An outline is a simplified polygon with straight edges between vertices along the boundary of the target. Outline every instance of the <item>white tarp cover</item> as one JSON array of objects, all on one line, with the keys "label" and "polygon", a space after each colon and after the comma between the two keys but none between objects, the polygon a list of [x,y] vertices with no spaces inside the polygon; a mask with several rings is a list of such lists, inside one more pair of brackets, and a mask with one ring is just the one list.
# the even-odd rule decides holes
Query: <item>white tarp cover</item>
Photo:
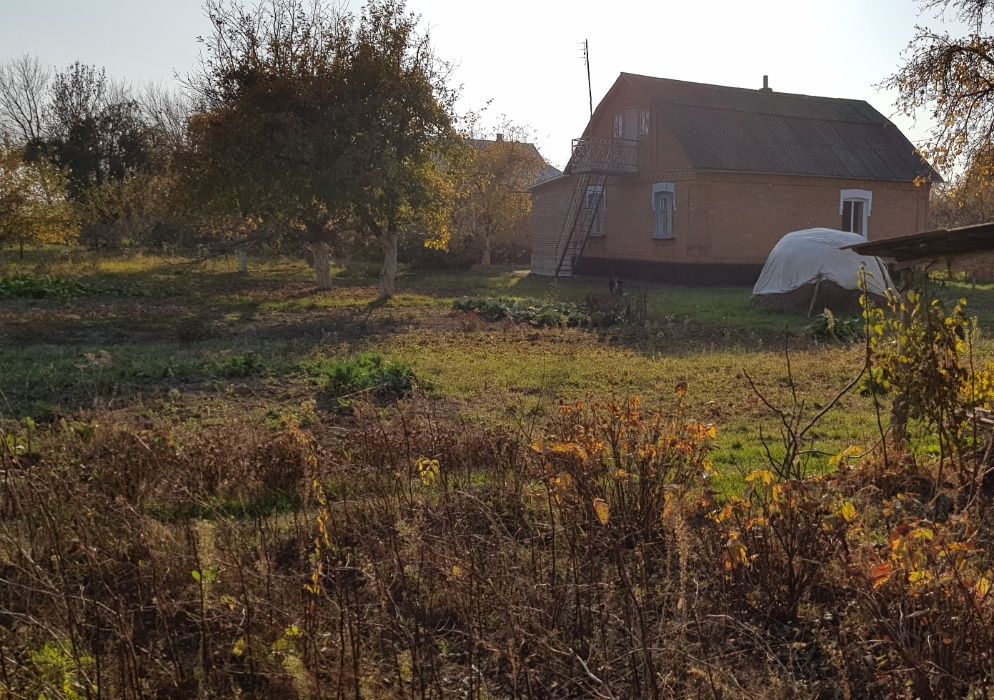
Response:
[{"label": "white tarp cover", "polygon": [[815,283],[819,280],[830,280],[844,289],[859,290],[859,277],[861,266],[865,265],[867,291],[883,296],[887,288],[893,285],[887,270],[877,257],[860,255],[842,247],[860,243],[866,240],[858,234],[825,228],[813,228],[788,233],[773,248],[753,289],[753,295],[779,294],[787,293],[806,285]]}]

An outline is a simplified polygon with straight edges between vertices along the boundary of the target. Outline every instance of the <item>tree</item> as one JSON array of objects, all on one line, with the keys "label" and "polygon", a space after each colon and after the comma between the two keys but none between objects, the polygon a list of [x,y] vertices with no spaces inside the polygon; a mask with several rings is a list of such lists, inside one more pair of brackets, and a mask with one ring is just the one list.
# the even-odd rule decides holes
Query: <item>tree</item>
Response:
[{"label": "tree", "polygon": [[445,246],[449,235],[448,225],[455,196],[450,172],[445,166],[446,156],[454,141],[453,116],[456,93],[447,86],[448,68],[434,57],[428,35],[417,33],[418,17],[407,12],[401,0],[370,0],[362,14],[348,59],[347,78],[352,140],[347,151],[347,171],[352,174],[351,207],[356,227],[363,233],[378,238],[384,251],[380,279],[380,299],[386,299],[394,295],[399,238],[402,233],[427,235],[429,245]]},{"label": "tree", "polygon": [[972,30],[964,37],[954,37],[947,33],[920,27],[908,48],[904,65],[884,85],[898,91],[898,107],[911,116],[921,109],[930,109],[936,124],[924,152],[939,169],[947,170],[967,164],[988,176],[994,167],[994,151],[988,147],[994,135],[994,37],[990,36],[988,25],[994,6],[989,0],[923,0],[922,7],[926,10],[952,11],[957,18],[966,23]]},{"label": "tree", "polygon": [[267,0],[250,10],[232,0],[209,0],[207,10],[215,30],[206,41],[204,59],[199,72],[187,81],[199,111],[190,121],[190,179],[206,211],[243,220],[263,221],[262,230],[275,231],[274,222],[311,243],[318,287],[330,287],[329,243],[334,235],[351,231],[380,240],[384,253],[381,293],[385,297],[393,294],[400,232],[418,232],[437,244],[446,239],[451,192],[443,163],[451,127],[452,95],[446,90],[443,69],[432,56],[427,38],[415,35],[416,21],[398,1],[370,2],[359,19],[331,11],[321,3],[306,4],[301,0]]},{"label": "tree", "polygon": [[151,160],[152,142],[151,130],[144,120],[141,107],[123,88],[111,86],[103,70],[77,62],[54,76],[45,137],[39,145],[39,155],[47,157],[69,174],[69,191],[72,198],[78,201],[89,187],[103,184],[107,180],[121,179],[147,166]]},{"label": "tree", "polygon": [[343,166],[345,104],[340,65],[348,34],[347,19],[320,3],[306,4],[301,0],[266,0],[250,10],[231,0],[208,0],[206,8],[214,30],[205,41],[205,54],[199,72],[186,81],[197,107],[189,125],[188,186],[195,192],[203,215],[213,220],[264,221],[263,231],[276,231],[275,222],[309,242],[313,249],[316,281],[320,288],[331,287],[329,241],[334,229],[341,226],[348,178]]},{"label": "tree", "polygon": [[67,177],[46,160],[26,161],[22,149],[0,143],[0,242],[12,242],[17,244],[22,258],[26,243],[54,244],[71,242],[77,235],[77,225],[74,211],[66,195]]},{"label": "tree", "polygon": [[531,214],[531,197],[528,190],[535,183],[546,164],[533,146],[516,139],[524,135],[525,130],[505,125],[495,141],[470,139],[468,153],[464,163],[465,171],[462,176],[463,195],[456,213],[456,225],[458,230],[479,242],[481,252],[480,263],[485,266],[491,265],[494,243],[502,237],[509,238],[518,232]]},{"label": "tree", "polygon": [[933,189],[930,207],[931,226],[938,228],[951,228],[982,223],[994,220],[994,178],[989,173],[989,160],[983,157],[981,165],[975,166],[971,163],[963,172],[945,184]]},{"label": "tree", "polygon": [[48,86],[51,76],[50,69],[42,65],[36,57],[25,55],[0,64],[0,136],[15,139],[24,144],[39,140],[43,133],[43,115]]},{"label": "tree", "polygon": [[31,160],[46,160],[66,174],[68,197],[80,207],[83,239],[97,246],[113,240],[108,234],[116,229],[116,218],[110,218],[112,209],[84,205],[95,196],[95,190],[112,189],[120,182],[149,171],[152,165],[155,146],[154,131],[146,121],[142,107],[126,88],[109,82],[104,70],[77,62],[54,76],[51,83],[51,93],[45,111],[46,117],[42,136],[29,143],[27,153]]}]

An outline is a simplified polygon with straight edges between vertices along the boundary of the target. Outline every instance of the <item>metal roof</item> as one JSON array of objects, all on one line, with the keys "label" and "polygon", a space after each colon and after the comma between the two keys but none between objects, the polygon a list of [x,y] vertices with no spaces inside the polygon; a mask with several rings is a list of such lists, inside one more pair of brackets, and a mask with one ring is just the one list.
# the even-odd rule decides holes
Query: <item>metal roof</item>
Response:
[{"label": "metal roof", "polygon": [[934,181],[942,180],[897,127],[865,101],[822,97],[696,83],[624,73],[620,77],[651,101],[658,115],[672,130],[696,169],[914,182],[918,177]]},{"label": "metal roof", "polygon": [[951,229],[942,229],[857,244],[849,247],[860,254],[885,258],[906,266],[931,263],[939,261],[950,261],[987,254],[994,252],[994,222]]}]

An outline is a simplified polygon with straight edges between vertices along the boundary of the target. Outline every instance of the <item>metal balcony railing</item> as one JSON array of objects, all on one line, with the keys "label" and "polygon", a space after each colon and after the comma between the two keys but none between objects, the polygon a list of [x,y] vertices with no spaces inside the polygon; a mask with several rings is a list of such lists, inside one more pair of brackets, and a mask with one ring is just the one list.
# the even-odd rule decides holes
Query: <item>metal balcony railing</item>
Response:
[{"label": "metal balcony railing", "polygon": [[626,174],[635,174],[638,170],[638,140],[614,138],[610,139],[590,137],[573,139],[571,165],[573,173]]}]

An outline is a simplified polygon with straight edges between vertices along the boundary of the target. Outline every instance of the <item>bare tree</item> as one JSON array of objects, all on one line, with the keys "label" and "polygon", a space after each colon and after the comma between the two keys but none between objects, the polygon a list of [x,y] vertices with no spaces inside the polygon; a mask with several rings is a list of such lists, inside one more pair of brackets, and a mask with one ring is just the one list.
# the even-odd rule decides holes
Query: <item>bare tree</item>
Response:
[{"label": "bare tree", "polygon": [[44,106],[47,96],[48,86],[52,73],[50,68],[42,64],[37,57],[24,55],[0,64],[0,133],[27,142],[41,138]]},{"label": "bare tree", "polygon": [[922,9],[951,13],[970,28],[967,36],[955,36],[925,27],[919,27],[905,54],[904,63],[883,85],[898,92],[897,107],[911,116],[921,111],[929,111],[936,124],[923,150],[937,168],[949,171],[964,164],[987,175],[994,173],[994,149],[991,145],[994,134],[994,41],[989,24],[994,15],[994,2],[990,0],[921,0]]},{"label": "bare tree", "polygon": [[182,92],[171,90],[160,83],[148,83],[142,91],[137,93],[135,98],[139,103],[147,123],[158,133],[177,143],[181,140],[186,130],[187,121],[192,112],[192,103]]}]

